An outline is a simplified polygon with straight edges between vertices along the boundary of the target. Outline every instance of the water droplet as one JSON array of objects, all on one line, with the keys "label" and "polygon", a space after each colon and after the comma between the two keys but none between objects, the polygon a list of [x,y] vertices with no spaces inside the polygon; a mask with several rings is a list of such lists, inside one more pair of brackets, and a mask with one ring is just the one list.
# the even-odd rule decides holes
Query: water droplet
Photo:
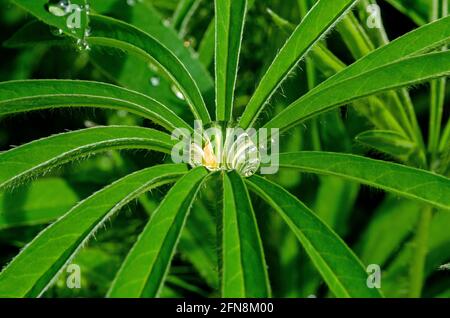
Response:
[{"label": "water droplet", "polygon": [[91,35],[91,31],[90,27],[86,27],[85,32],[84,30],[84,35],[85,37],[89,37]]},{"label": "water droplet", "polygon": [[90,50],[90,46],[86,40],[82,39],[78,39],[76,43],[77,49],[81,51],[88,51]]},{"label": "water droplet", "polygon": [[169,19],[165,19],[163,22],[163,24],[164,26],[168,27],[172,24],[171,23]]},{"label": "water droplet", "polygon": [[119,117],[123,117],[122,118],[127,116],[128,114],[128,112],[123,110],[119,110],[118,112],[117,110],[117,114]]},{"label": "water droplet", "polygon": [[150,79],[151,85],[155,87],[160,85],[160,78],[158,77],[151,77]]},{"label": "water droplet", "polygon": [[45,6],[46,10],[50,13],[54,15],[59,17],[64,16],[67,14],[69,9],[70,9],[71,3],[69,0],[50,0]]},{"label": "water droplet", "polygon": [[149,69],[154,72],[156,72],[154,73],[158,72],[159,68],[158,70],[158,66],[150,62],[148,64]]},{"label": "water droplet", "polygon": [[136,4],[136,0],[127,0],[127,4],[130,6],[134,6]]},{"label": "water droplet", "polygon": [[63,30],[58,28],[51,27],[50,30],[53,35],[58,36],[62,36],[63,34]]},{"label": "water droplet", "polygon": [[150,82],[152,85],[153,86],[159,86],[160,82],[161,84],[161,79],[160,81],[159,77],[153,76],[154,77],[150,78]]},{"label": "water droplet", "polygon": [[173,84],[171,88],[176,97],[181,100],[185,100],[185,97],[181,91],[174,85]]},{"label": "water droplet", "polygon": [[214,122],[206,129],[200,127],[197,132],[200,139],[193,137],[189,146],[189,164],[194,167],[199,166],[203,166],[211,171],[220,171],[218,170],[229,171],[234,170],[245,177],[249,177],[258,171],[261,161],[259,152],[255,144],[251,139],[247,132],[236,126],[227,126],[229,123],[221,122]]}]

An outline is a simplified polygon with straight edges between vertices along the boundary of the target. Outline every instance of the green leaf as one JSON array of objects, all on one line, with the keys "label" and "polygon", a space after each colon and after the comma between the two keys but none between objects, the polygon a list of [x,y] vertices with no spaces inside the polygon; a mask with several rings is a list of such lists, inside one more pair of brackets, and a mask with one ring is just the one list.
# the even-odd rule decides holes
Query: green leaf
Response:
[{"label": "green leaf", "polygon": [[160,292],[169,268],[175,249],[183,228],[186,222],[187,216],[202,182],[207,175],[207,171],[203,167],[199,167],[189,172],[183,177],[173,186],[152,216],[135,244],[128,255],[117,275],[108,293],[108,297],[157,297]]},{"label": "green leaf", "polygon": [[238,69],[238,65],[246,13],[247,4],[247,0],[215,0],[215,29],[216,33],[215,38],[215,67],[216,89],[216,120],[221,121],[230,121],[232,117],[234,100],[234,93]]},{"label": "green leaf", "polygon": [[[99,15],[89,14],[89,24],[92,34],[86,39],[80,35],[74,36],[87,41],[88,44],[93,45],[112,47],[133,53],[158,64],[162,69],[176,84],[185,97],[194,115],[205,123],[210,122],[210,117],[203,98],[198,86],[187,69],[177,56],[172,52],[163,44],[152,36],[133,26],[124,22]],[[66,24],[66,17],[62,16],[56,16],[45,10],[48,0],[37,0],[32,3],[26,0],[14,0],[13,2],[25,9],[44,22],[60,29],[69,36],[74,37],[70,30]],[[81,28],[83,33],[86,28]]]},{"label": "green leaf", "polygon": [[[123,1],[117,0],[112,13],[122,20],[126,21],[150,35],[160,42],[176,55],[188,70],[200,89],[207,105],[214,105],[214,84],[213,79],[200,60],[196,58],[196,54],[192,49],[184,47],[184,42],[172,28],[166,24],[162,18],[149,2],[137,2],[131,7]],[[129,88],[148,94],[150,88],[151,94],[150,96],[164,103],[180,101],[175,98],[163,99],[159,89],[151,90],[149,83],[150,75],[143,79],[140,75],[144,73],[149,74],[150,70],[147,62],[140,57],[131,55],[123,56],[123,54],[111,55],[112,48],[106,53],[99,54],[101,49],[93,47],[88,56],[103,70],[117,82]],[[58,45],[73,45],[69,38],[54,36],[50,31],[50,27],[39,21],[31,21],[16,32],[4,43],[8,48],[27,47],[39,44]],[[98,9],[102,2],[95,2],[90,4],[93,9]],[[137,72],[139,78],[133,77]],[[214,51],[214,44],[212,43],[212,51]],[[123,65],[120,69],[117,65]],[[142,82],[137,82],[138,78]],[[214,33],[212,39],[214,42]]]},{"label": "green leaf", "polygon": [[[358,79],[360,86],[368,81],[368,76],[381,69],[380,67],[387,67],[397,65],[392,63],[415,54],[426,51],[441,44],[448,42],[450,38],[450,16],[426,25],[407,34],[365,56],[353,64],[316,87],[291,105],[307,103],[311,99],[313,100],[324,91],[347,80],[347,83],[352,84],[351,79]],[[356,88],[352,87],[348,93],[353,92]],[[337,94],[337,98],[341,96],[342,91]],[[274,124],[273,122],[269,122],[267,126]],[[383,82],[379,82],[381,87]],[[389,71],[385,68],[384,71]],[[318,106],[311,106],[316,108]]]},{"label": "green leaf", "polygon": [[162,165],[142,170],[127,176],[102,189],[81,202],[57,221],[43,231],[29,244],[19,254],[0,274],[0,297],[33,297],[40,296],[56,278],[61,269],[68,263],[82,246],[86,244],[90,237],[114,214],[120,210],[123,206],[143,193],[153,188],[172,182],[181,175],[186,173],[187,167],[183,165]]},{"label": "green leaf", "polygon": [[[314,93],[344,80],[352,78],[376,69],[402,59],[426,52],[440,45],[442,45],[450,41],[450,17],[446,17],[414,30],[381,47],[360,59],[344,70],[324,82],[315,89]],[[313,92],[308,93],[312,94]]]},{"label": "green leaf", "polygon": [[203,36],[199,46],[198,52],[199,56],[198,57],[201,62],[204,66],[208,68],[212,62],[214,58],[215,52],[215,19],[213,18]]},{"label": "green leaf", "polygon": [[176,128],[185,128],[192,130],[190,126],[165,106],[153,99],[139,93],[112,85],[98,82],[67,80],[28,80],[24,81],[13,81],[0,83],[0,115],[31,111],[36,110],[63,107],[95,107],[129,111],[130,112],[149,119],[170,131]]},{"label": "green leaf", "polygon": [[[31,1],[27,0],[13,0],[10,2],[14,3],[23,9],[29,12],[43,21],[48,24],[64,31],[70,37],[79,39],[83,38],[89,21],[88,13],[84,8],[85,0],[71,0],[70,4],[78,5],[81,10],[80,13],[80,27],[69,28],[68,21],[69,23],[69,15],[60,15],[52,14],[49,9],[50,0],[35,0]],[[76,14],[73,10],[69,14]]]},{"label": "green leaf", "polygon": [[269,297],[271,293],[261,240],[255,216],[247,189],[243,180],[236,172],[223,174],[223,201],[222,230],[221,288],[221,297],[241,297]]},{"label": "green leaf", "polygon": [[341,236],[346,235],[349,229],[349,222],[359,191],[359,185],[340,178],[328,176],[322,176],[320,179],[320,185],[317,191],[314,207],[313,209],[319,218],[334,230]]},{"label": "green leaf", "polygon": [[78,196],[65,180],[58,178],[45,178],[34,182],[27,186],[16,189],[12,192],[4,192],[0,193],[0,230],[21,226],[26,226],[49,223],[62,215],[78,202]]},{"label": "green leaf", "polygon": [[376,210],[374,216],[368,226],[364,231],[357,245],[358,254],[363,262],[367,264],[378,264],[383,268],[386,263],[397,251],[401,250],[403,243],[413,231],[418,219],[422,206],[411,200],[401,200],[394,196],[388,196]]},{"label": "green leaf", "polygon": [[422,25],[426,24],[429,18],[428,12],[432,1],[428,0],[385,0],[395,8],[410,18],[414,22],[418,25]]},{"label": "green leaf", "polygon": [[[417,134],[418,143],[423,143],[417,123],[413,108],[410,103],[406,103],[406,108],[410,113],[410,118],[405,118],[407,117],[404,110],[404,106],[400,104],[398,96],[393,92],[389,92],[389,96],[395,97],[392,100],[384,101],[383,96],[371,96],[364,100],[357,100],[352,103],[357,111],[366,117],[379,129],[388,129],[404,133],[406,130],[411,131],[412,126],[418,130],[410,135]],[[311,57],[314,59],[315,65],[327,78],[344,70],[347,66],[322,44],[318,43],[311,51]],[[353,14],[349,17],[344,19],[343,23],[347,25],[345,28],[350,29],[353,24],[355,25],[355,30],[348,30],[348,37],[347,42],[356,42],[355,46],[355,50],[359,52],[358,57],[373,50],[373,46],[365,42],[369,41],[360,24],[355,21]],[[293,25],[270,10],[269,13],[276,24],[286,32],[288,33],[292,32]],[[402,93],[407,96],[407,91]],[[359,5],[363,6],[362,1]]]},{"label": "green leaf", "polygon": [[178,5],[172,17],[171,23],[174,29],[179,31],[180,37],[184,37],[187,32],[187,26],[193,15],[200,5],[203,0],[181,0]]},{"label": "green leaf", "polygon": [[349,13],[337,26],[337,28],[341,36],[352,55],[356,60],[366,55],[374,50],[374,46],[369,37],[364,30],[353,13]]},{"label": "green leaf", "polygon": [[[428,137],[428,150],[431,155],[431,166],[434,171],[434,162],[438,156],[442,122],[443,117],[446,93],[446,78],[442,78],[431,82],[430,107],[430,113]],[[448,0],[435,0],[433,1],[431,18],[433,21],[448,15]],[[446,51],[445,45],[442,50]]]},{"label": "green leaf", "polygon": [[356,1],[354,0],[336,0],[331,2],[326,0],[319,0],[313,8],[309,12],[303,21],[299,24],[278,54],[261,80],[255,92],[247,106],[240,120],[240,127],[247,128],[253,124],[268,101],[289,73],[312,46],[332,28],[337,21]]},{"label": "green leaf", "polygon": [[107,17],[91,15],[90,26],[92,30],[92,34],[88,39],[89,44],[116,48],[137,54],[159,65],[164,72],[175,82],[184,96],[196,118],[201,119],[205,124],[210,122],[210,117],[204,100],[197,84],[182,62],[166,47],[157,40],[148,34],[126,23]]},{"label": "green leaf", "polygon": [[299,169],[302,171],[337,176],[387,191],[404,197],[409,198],[423,202],[445,210],[450,210],[450,196],[448,196],[450,189],[450,179],[427,171],[384,161],[371,159],[355,155],[323,152],[308,152],[304,152],[280,154],[279,162],[280,168],[286,168]]},{"label": "green leaf", "polygon": [[67,162],[103,151],[115,149],[146,149],[160,151],[166,153],[170,153],[173,147],[174,143],[169,135],[158,131],[146,128],[121,126],[111,126],[107,127],[97,127],[60,134],[48,137],[28,143],[16,148],[0,153],[0,163],[2,167],[0,171],[0,188],[10,186],[21,181],[22,179],[30,177]]},{"label": "green leaf", "polygon": [[367,287],[367,275],[360,261],[341,239],[324,223],[311,211],[295,197],[279,186],[258,176],[253,176],[246,180],[251,189],[255,192],[269,204],[279,213],[295,234],[301,243],[319,272],[329,287],[336,297],[380,297],[381,295],[377,289],[372,289]]},{"label": "green leaf", "polygon": [[[176,55],[188,70],[199,87],[207,105],[213,105],[214,101],[214,83],[210,74],[202,64],[200,58],[196,57],[197,53],[190,48],[186,48],[183,40],[172,27],[167,25],[167,22],[148,1],[136,2],[132,7],[121,0],[116,0],[115,10],[110,13],[115,15],[122,20],[127,21],[131,24],[152,36],[160,42]],[[129,68],[121,70],[123,77],[128,77],[132,81],[132,75],[143,67],[133,69],[131,64]],[[92,7],[96,8],[101,2],[90,3]],[[152,94],[158,94],[160,89],[152,89]],[[148,84],[149,77],[147,77],[141,85]],[[113,71],[115,65],[109,65],[107,68]],[[126,56],[127,63],[132,56]],[[214,44],[212,44],[212,49],[214,48]],[[148,70],[146,66],[143,69]],[[129,72],[132,74],[125,74]]]},{"label": "green leaf", "polygon": [[363,97],[369,96],[390,90],[423,82],[428,80],[446,76],[450,74],[450,65],[448,61],[450,58],[450,52],[444,52],[440,53],[433,53],[405,59],[387,65],[348,79],[337,82],[335,85],[328,85],[323,88],[311,91],[293,103],[267,123],[265,125],[266,128],[278,128],[285,130],[311,117]]},{"label": "green leaf", "polygon": [[218,287],[218,266],[217,253],[215,249],[216,245],[216,225],[210,211],[207,210],[200,200],[197,200],[194,204],[179,242],[179,250],[182,255],[190,261],[199,273],[212,288],[217,289]]},{"label": "green leaf", "polygon": [[399,158],[402,160],[407,160],[415,149],[415,145],[403,135],[393,131],[372,130],[374,131],[366,131],[358,135],[355,139],[361,143],[397,158]]}]

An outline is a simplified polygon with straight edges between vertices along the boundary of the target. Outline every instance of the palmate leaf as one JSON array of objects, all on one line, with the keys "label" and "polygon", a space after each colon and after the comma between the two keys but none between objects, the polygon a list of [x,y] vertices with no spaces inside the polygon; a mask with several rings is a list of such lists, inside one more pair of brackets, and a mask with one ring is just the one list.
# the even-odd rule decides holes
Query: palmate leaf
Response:
[{"label": "palmate leaf", "polygon": [[279,213],[295,234],[303,246],[305,250],[329,287],[336,297],[380,297],[381,295],[377,289],[372,289],[367,287],[367,275],[360,261],[339,237],[311,211],[296,198],[279,186],[258,176],[253,176],[246,181],[252,191],[256,193],[269,204]]},{"label": "palmate leaf", "polygon": [[[138,55],[146,59],[159,65],[164,72],[175,82],[187,101],[194,115],[206,123],[210,122],[210,117],[205,102],[197,84],[187,69],[177,56],[173,53],[164,45],[156,39],[143,31],[127,23],[107,17],[91,14],[89,15],[89,26],[93,33],[87,39],[87,44],[118,48]],[[71,33],[71,30],[66,26],[66,17],[58,17],[50,13],[45,8],[48,0],[37,0],[32,2],[25,0],[14,0],[13,2],[31,13],[39,19],[50,25],[61,29],[67,36],[82,38]]]},{"label": "palmate leaf", "polygon": [[149,119],[170,131],[176,128],[186,128],[192,130],[188,124],[175,114],[166,106],[151,98],[139,93],[113,85],[97,82],[69,80],[27,80],[23,81],[0,82],[0,115],[10,114],[45,109],[64,107],[91,107],[104,108],[127,111]]},{"label": "palmate leaf", "polygon": [[117,149],[144,149],[160,151],[166,153],[170,153],[173,147],[174,143],[169,135],[152,129],[138,127],[116,126],[111,126],[107,127],[97,127],[59,134],[31,142],[5,152],[0,153],[0,163],[2,167],[0,171],[0,188],[11,186],[25,178],[30,177],[67,162],[103,151]]},{"label": "palmate leaf", "polygon": [[280,154],[279,163],[281,168],[287,168],[298,169],[302,171],[337,176],[387,191],[397,195],[416,200],[429,204],[441,209],[450,210],[450,179],[427,171],[379,160],[376,160],[354,155],[347,154],[320,152],[306,152],[290,153]]},{"label": "palmate leaf", "polygon": [[29,244],[19,254],[0,274],[0,297],[33,297],[40,296],[53,281],[60,271],[96,231],[99,227],[123,206],[143,193],[151,189],[174,181],[186,172],[188,168],[184,165],[161,165],[142,170],[127,176],[100,190],[78,204],[61,218],[43,231]]},{"label": "palmate leaf", "polygon": [[26,226],[49,223],[62,215],[78,202],[79,198],[75,192],[65,180],[58,178],[46,178],[41,180],[37,180],[29,185],[25,187],[17,189],[12,192],[0,192],[0,230],[21,226]]},{"label": "palmate leaf", "polygon": [[298,62],[311,48],[315,43],[329,31],[338,20],[356,1],[354,0],[337,0],[331,1],[323,0],[319,0],[304,19],[298,26],[277,55],[267,71],[261,80],[256,90],[248,104],[241,118],[240,123],[241,127],[247,128],[253,124],[264,107],[267,102],[277,89],[285,78]]},{"label": "palmate leaf", "polygon": [[230,121],[232,117],[235,85],[237,76],[238,64],[247,6],[247,0],[215,0],[215,29],[216,33],[215,38],[215,67],[216,89],[216,119],[219,121]]},{"label": "palmate leaf", "polygon": [[319,114],[360,98],[402,87],[412,85],[433,79],[446,76],[450,74],[449,52],[443,52],[441,53],[432,53],[401,60],[348,79],[340,81],[334,85],[311,91],[293,103],[267,123],[264,126],[268,128],[280,128],[280,130],[285,130],[315,115]]},{"label": "palmate leaf", "polygon": [[108,293],[108,297],[156,297],[159,295],[178,241],[187,218],[190,209],[201,185],[208,173],[206,169],[201,166],[192,170],[183,177],[173,186],[152,216],[135,244],[128,255],[117,275]]},{"label": "palmate leaf", "polygon": [[248,192],[243,179],[235,172],[223,173],[223,183],[224,193],[223,197],[222,234],[221,283],[221,297],[269,297],[271,293],[262,245],[256,220]]}]

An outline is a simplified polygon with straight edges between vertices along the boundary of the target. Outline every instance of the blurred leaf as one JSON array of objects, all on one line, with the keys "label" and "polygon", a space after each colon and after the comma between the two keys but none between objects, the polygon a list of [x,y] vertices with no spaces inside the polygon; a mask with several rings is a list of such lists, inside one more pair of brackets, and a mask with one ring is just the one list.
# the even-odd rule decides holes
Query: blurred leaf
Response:
[{"label": "blurred leaf", "polygon": [[49,223],[62,215],[78,202],[78,196],[65,180],[58,178],[44,178],[46,179],[36,180],[28,186],[16,189],[12,192],[4,192],[0,193],[0,230],[6,229],[19,226],[26,226]]}]

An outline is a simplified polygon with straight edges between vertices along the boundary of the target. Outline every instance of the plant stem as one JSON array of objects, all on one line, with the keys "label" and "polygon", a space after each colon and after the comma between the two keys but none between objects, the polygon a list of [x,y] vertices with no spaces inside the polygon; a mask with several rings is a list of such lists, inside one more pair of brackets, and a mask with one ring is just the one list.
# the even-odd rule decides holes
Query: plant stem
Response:
[{"label": "plant stem", "polygon": [[425,277],[424,273],[426,258],[428,251],[428,243],[430,223],[432,218],[433,213],[433,209],[427,205],[422,212],[419,218],[413,243],[413,255],[411,263],[410,274],[410,286],[409,297],[414,298],[418,298],[422,295],[422,290]]}]

